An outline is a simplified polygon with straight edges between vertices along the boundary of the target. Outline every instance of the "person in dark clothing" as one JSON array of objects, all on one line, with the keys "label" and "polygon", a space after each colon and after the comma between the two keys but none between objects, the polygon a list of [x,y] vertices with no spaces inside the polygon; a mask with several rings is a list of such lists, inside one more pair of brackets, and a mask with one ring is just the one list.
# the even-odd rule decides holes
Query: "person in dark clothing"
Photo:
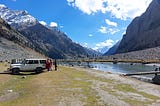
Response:
[{"label": "person in dark clothing", "polygon": [[56,58],[54,64],[55,68],[55,71],[57,71],[57,65]]}]

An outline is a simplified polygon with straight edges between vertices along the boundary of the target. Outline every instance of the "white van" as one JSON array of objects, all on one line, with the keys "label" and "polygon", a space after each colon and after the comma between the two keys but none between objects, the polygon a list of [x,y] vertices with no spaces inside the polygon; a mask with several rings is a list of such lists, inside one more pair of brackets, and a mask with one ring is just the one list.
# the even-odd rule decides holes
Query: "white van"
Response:
[{"label": "white van", "polygon": [[10,65],[10,69],[9,70],[14,74],[18,74],[20,72],[33,72],[33,71],[37,73],[38,73],[42,72],[43,68],[44,70],[45,68],[46,59],[26,59],[24,60],[20,63],[14,63]]}]

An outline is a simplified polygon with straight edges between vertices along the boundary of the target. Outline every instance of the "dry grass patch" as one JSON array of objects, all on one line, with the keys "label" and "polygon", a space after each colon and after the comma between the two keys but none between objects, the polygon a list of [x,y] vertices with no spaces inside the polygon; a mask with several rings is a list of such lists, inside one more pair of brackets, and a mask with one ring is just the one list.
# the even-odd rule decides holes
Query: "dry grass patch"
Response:
[{"label": "dry grass patch", "polygon": [[3,72],[7,70],[8,67],[9,69],[9,64],[6,62],[0,62],[0,72]]},{"label": "dry grass patch", "polygon": [[7,75],[5,76],[9,76],[9,80],[3,83],[3,85],[1,81],[0,84],[3,86],[0,86],[0,96],[3,96],[10,93],[5,91],[12,89],[14,94],[16,94],[15,98],[4,100],[6,101],[1,101],[1,106],[39,106],[76,106],[91,106],[116,105],[126,105],[124,106],[131,105],[150,105],[157,102],[159,99],[159,97],[149,94],[145,92],[142,92],[134,87],[132,84],[126,84],[120,80],[118,80],[122,78],[121,77],[117,75],[115,79],[111,78],[112,74],[103,73],[94,71],[92,70],[77,68],[75,68],[59,66],[57,71],[50,71],[52,72],[45,71],[44,73],[33,75],[26,75],[26,78],[22,79],[22,76],[18,75]]},{"label": "dry grass patch", "polygon": [[97,92],[93,89],[91,88],[92,84],[91,80],[93,79],[93,76],[89,75],[87,72],[83,71],[79,71],[73,68],[65,67],[58,67],[60,71],[56,71],[46,72],[36,75],[30,75],[25,79],[21,79],[21,76],[12,76],[14,77],[12,80],[5,84],[5,87],[10,88],[11,88],[16,92],[20,94],[17,98],[13,100],[9,100],[2,102],[2,106],[12,106],[19,105],[28,106],[30,105],[35,106],[39,105],[46,106],[54,105],[58,106],[65,105],[75,106],[73,105],[82,106],[82,105],[91,106],[98,105],[98,102],[100,97],[98,95],[97,97]]}]

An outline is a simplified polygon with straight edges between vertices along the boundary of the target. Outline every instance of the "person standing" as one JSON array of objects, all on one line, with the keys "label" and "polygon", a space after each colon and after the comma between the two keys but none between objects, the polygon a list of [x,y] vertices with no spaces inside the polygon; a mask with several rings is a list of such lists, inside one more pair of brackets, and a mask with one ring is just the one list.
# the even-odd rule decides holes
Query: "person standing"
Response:
[{"label": "person standing", "polygon": [[57,70],[57,63],[56,58],[54,63],[55,69],[56,72]]},{"label": "person standing", "polygon": [[46,62],[46,67],[47,71],[50,71],[51,66],[50,61],[48,58]]},{"label": "person standing", "polygon": [[51,58],[50,61],[50,71],[52,71],[53,62]]}]

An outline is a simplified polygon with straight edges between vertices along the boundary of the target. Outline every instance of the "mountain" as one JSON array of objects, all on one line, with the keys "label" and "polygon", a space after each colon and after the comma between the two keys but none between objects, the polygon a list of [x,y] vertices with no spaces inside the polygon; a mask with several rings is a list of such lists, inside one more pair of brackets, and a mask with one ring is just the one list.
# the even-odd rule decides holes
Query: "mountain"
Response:
[{"label": "mountain", "polygon": [[118,48],[121,41],[118,41],[115,45],[110,48],[107,52],[103,54],[104,56],[111,55],[115,54],[117,49]]},{"label": "mountain", "polygon": [[124,35],[122,40],[116,52],[117,53],[123,53],[132,51],[143,50],[149,48],[160,46],[160,41],[159,43],[160,37],[160,12],[159,14],[160,8],[160,0],[153,0],[145,12],[140,17],[136,17],[130,24],[127,28],[126,34]]},{"label": "mountain", "polygon": [[107,52],[109,49],[109,47],[107,46],[102,48],[99,48],[97,51],[103,54]]},{"label": "mountain", "polygon": [[27,11],[23,11],[13,10],[9,9],[9,8],[2,4],[0,4],[0,14],[1,18],[5,19],[7,22],[9,24],[16,29],[17,29],[21,30],[26,28],[30,26],[36,25],[38,22],[35,18],[30,15],[29,15]]},{"label": "mountain", "polygon": [[66,58],[81,57],[85,57],[88,55],[84,48],[78,44],[73,42],[72,40],[68,38],[66,34],[55,28],[54,30],[51,29],[39,23],[35,18],[30,15],[25,11],[18,11],[12,10],[3,5],[0,5],[0,16],[8,22],[9,24],[32,42],[36,48],[36,50],[43,53],[52,58]]},{"label": "mountain", "polygon": [[34,48],[34,47],[31,42],[28,42],[30,41],[18,32],[16,31],[8,24],[1,18],[0,19],[0,61],[11,60],[11,59],[22,58],[31,58],[36,57],[34,58],[41,57],[45,57],[43,56],[39,53],[38,53],[30,48]]},{"label": "mountain", "polygon": [[88,57],[97,57],[102,55],[103,54],[90,48],[84,47],[84,48],[88,55]]},{"label": "mountain", "polygon": [[34,46],[27,38],[22,35],[17,31],[16,31],[6,22],[1,18],[0,19],[0,37],[2,37],[14,42],[20,45],[29,46],[27,47],[34,48]]}]

